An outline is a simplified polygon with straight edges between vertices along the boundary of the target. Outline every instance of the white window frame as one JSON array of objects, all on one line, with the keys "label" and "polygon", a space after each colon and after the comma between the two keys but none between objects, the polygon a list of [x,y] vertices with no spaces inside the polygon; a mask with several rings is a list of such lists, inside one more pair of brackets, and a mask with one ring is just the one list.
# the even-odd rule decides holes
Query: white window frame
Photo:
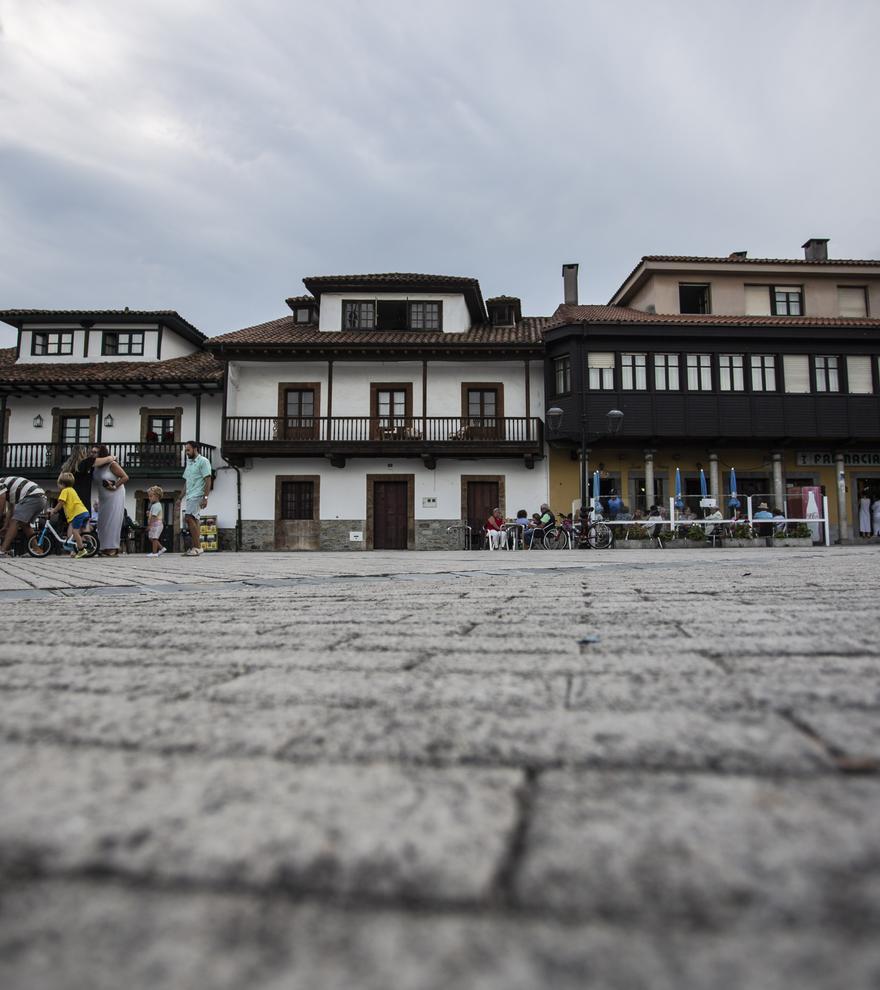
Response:
[{"label": "white window frame", "polygon": [[621,354],[621,389],[629,391],[647,391],[647,353],[626,352]]},{"label": "white window frame", "polygon": [[840,373],[840,361],[838,355],[814,355],[813,359],[815,375],[816,391],[824,393],[837,393],[841,392]]},{"label": "white window frame", "polygon": [[712,391],[712,355],[707,353],[688,353],[686,357],[687,371],[687,386],[689,391]]},{"label": "white window frame", "polygon": [[759,354],[750,355],[751,378],[752,392],[777,392],[776,362],[775,355]]},{"label": "white window frame", "polygon": [[745,392],[745,377],[744,373],[745,357],[743,353],[727,353],[718,355],[719,369],[719,390],[726,392]]},{"label": "white window frame", "polygon": [[656,391],[680,391],[680,358],[678,353],[663,352],[654,354],[654,386]]}]

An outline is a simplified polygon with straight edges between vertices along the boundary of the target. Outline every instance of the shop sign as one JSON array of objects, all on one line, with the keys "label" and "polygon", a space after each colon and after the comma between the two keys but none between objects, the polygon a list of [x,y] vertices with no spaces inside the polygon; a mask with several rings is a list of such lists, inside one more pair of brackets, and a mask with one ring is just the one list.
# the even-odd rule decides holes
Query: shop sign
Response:
[{"label": "shop sign", "polygon": [[[797,452],[796,457],[797,466],[834,466],[835,462],[834,454],[830,452]],[[871,466],[880,467],[880,452],[843,452],[844,466]]]}]

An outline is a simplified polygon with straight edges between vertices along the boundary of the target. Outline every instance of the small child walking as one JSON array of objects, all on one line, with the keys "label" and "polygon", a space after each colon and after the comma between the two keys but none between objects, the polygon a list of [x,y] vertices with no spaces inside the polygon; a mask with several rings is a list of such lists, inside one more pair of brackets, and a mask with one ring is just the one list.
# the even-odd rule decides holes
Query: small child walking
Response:
[{"label": "small child walking", "polygon": [[77,548],[70,555],[76,558],[86,557],[87,552],[84,547],[80,531],[89,525],[90,515],[88,510],[73,487],[75,479],[72,473],[64,472],[58,476],[57,483],[60,490],[57,503],[53,512],[63,510],[68,524],[68,541],[72,540]]},{"label": "small child walking", "polygon": [[152,548],[147,557],[158,557],[166,552],[166,548],[160,544],[160,538],[164,528],[164,511],[161,501],[165,492],[158,486],[153,486],[148,489],[149,504],[147,533],[151,543]]}]

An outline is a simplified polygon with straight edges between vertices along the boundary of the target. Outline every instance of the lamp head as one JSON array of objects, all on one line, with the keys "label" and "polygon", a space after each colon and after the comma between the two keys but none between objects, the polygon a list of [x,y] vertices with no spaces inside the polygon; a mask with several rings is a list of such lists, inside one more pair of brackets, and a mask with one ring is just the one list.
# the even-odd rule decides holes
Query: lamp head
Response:
[{"label": "lamp head", "polygon": [[564,412],[560,407],[552,407],[546,411],[546,418],[550,429],[554,431],[558,430],[562,423]]},{"label": "lamp head", "polygon": [[621,429],[624,414],[621,410],[613,409],[607,413],[608,427],[608,432],[612,435],[618,435]]}]

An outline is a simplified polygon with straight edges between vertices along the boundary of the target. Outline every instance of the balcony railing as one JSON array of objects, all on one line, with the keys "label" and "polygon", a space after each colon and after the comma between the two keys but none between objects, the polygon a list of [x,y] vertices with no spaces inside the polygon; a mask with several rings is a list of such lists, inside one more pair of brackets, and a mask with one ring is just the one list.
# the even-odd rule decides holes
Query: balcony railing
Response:
[{"label": "balcony railing", "polygon": [[[185,460],[184,443],[156,442],[152,443],[107,443],[108,448],[126,472],[131,476],[179,475],[183,469]],[[51,443],[10,443],[0,446],[3,473],[36,474],[46,476],[59,472],[76,445]],[[198,444],[199,452],[211,461],[215,447],[206,444]]]},{"label": "balcony railing", "polygon": [[531,447],[540,447],[542,440],[542,420],[530,417],[274,417],[227,417],[225,424],[225,446],[238,448],[273,446],[308,446],[318,445],[341,447],[355,445],[441,448],[445,446],[482,449],[514,444]]}]

